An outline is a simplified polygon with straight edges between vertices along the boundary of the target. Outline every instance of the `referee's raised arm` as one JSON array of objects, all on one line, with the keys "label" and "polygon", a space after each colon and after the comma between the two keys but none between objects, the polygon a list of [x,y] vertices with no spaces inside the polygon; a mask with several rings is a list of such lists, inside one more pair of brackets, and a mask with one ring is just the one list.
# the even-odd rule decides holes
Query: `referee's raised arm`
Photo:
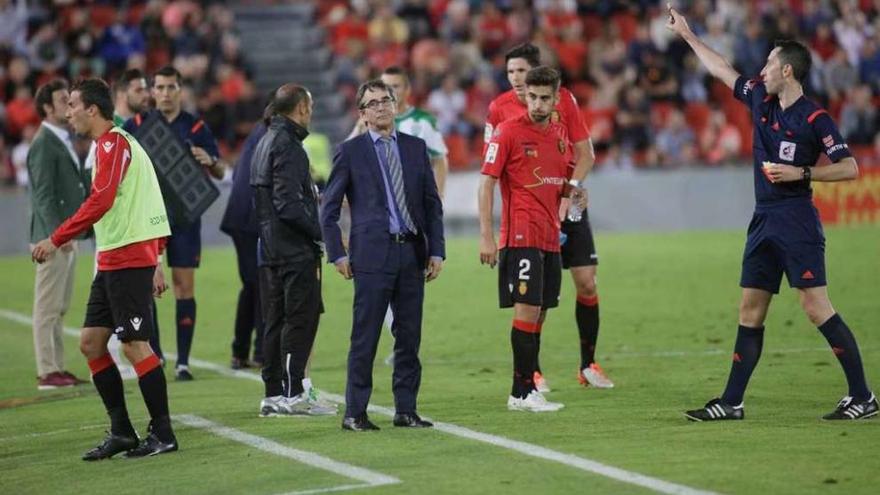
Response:
[{"label": "referee's raised arm", "polygon": [[731,89],[733,89],[737,79],[740,75],[731,65],[726,59],[703,42],[690,28],[685,18],[676,9],[672,8],[671,4],[667,3],[667,7],[669,14],[669,20],[667,21],[666,28],[678,34],[694,51],[701,62],[712,75],[720,80]]}]

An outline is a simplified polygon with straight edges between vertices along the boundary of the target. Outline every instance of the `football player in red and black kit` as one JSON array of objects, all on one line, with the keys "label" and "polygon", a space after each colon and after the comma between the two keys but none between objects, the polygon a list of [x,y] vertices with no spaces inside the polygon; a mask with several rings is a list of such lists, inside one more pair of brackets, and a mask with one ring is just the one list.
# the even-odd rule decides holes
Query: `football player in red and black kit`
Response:
[{"label": "football player in red and black kit", "polygon": [[[39,242],[32,253],[33,260],[42,263],[60,246],[94,225],[97,245],[97,272],[91,287],[84,324],[80,336],[80,350],[87,359],[93,382],[104,404],[111,421],[110,431],[101,444],[85,453],[82,460],[91,461],[109,458],[126,451],[126,457],[143,457],[177,451],[179,447],[170,422],[166,380],[160,362],[148,343],[154,328],[152,317],[153,296],[160,296],[166,287],[162,272],[156,268],[168,234],[167,217],[152,163],[134,138],[113,124],[113,105],[108,85],[99,79],[85,79],[72,88],[67,112],[68,120],[76,132],[96,140],[96,161],[90,195],[77,211],[54,231],[50,237]],[[122,343],[122,350],[137,372],[140,389],[151,418],[147,437],[140,441],[129,418],[121,375],[108,350],[107,343],[114,334]]]},{"label": "football player in red and black kit", "polygon": [[[599,311],[596,281],[596,272],[598,261],[594,240],[586,209],[578,222],[567,221],[566,214],[569,207],[569,199],[565,198],[560,206],[559,213],[563,231],[561,252],[562,266],[569,269],[577,292],[575,313],[580,339],[581,361],[577,376],[579,382],[585,386],[589,385],[600,388],[612,388],[613,384],[595,360],[595,351],[599,328]],[[502,122],[525,115],[527,111],[525,78],[528,71],[539,64],[540,53],[537,47],[528,42],[509,50],[506,55],[506,72],[512,89],[500,95],[490,104],[485,131],[485,141],[487,145]],[[573,169],[569,169],[570,179],[576,181],[576,190],[584,191],[583,182],[596,160],[588,127],[584,121],[574,95],[565,88],[560,88],[558,101],[551,114],[550,119],[563,125],[566,129],[573,155]],[[544,392],[550,391],[538,363],[534,378],[538,390]],[[540,350],[540,333],[537,344]]]},{"label": "football player in red and black kit", "polygon": [[[511,335],[514,363],[513,385],[508,402],[508,409],[536,412],[555,411],[562,408],[563,404],[547,402],[533,381],[538,359],[538,339],[547,309],[557,306],[561,282],[560,229],[559,209],[564,192],[572,193],[567,181],[571,153],[565,126],[551,120],[551,114],[559,99],[559,72],[546,67],[538,67],[527,72],[525,92],[528,110],[525,115],[503,122],[495,131],[487,146],[482,170],[483,176],[479,191],[480,231],[480,259],[482,264],[499,265],[499,298],[501,308],[514,307]],[[496,245],[492,222],[495,183],[500,183],[502,202],[500,243]]]}]

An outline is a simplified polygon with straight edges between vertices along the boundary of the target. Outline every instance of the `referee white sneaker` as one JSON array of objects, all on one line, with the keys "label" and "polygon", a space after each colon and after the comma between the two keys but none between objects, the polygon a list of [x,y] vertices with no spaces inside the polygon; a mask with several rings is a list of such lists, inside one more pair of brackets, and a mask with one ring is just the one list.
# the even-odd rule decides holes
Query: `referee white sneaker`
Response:
[{"label": "referee white sneaker", "polygon": [[538,412],[554,412],[563,408],[565,404],[551,402],[547,401],[543,395],[535,389],[529,395],[524,398],[518,398],[513,396],[509,396],[507,405],[508,409],[513,411]]}]

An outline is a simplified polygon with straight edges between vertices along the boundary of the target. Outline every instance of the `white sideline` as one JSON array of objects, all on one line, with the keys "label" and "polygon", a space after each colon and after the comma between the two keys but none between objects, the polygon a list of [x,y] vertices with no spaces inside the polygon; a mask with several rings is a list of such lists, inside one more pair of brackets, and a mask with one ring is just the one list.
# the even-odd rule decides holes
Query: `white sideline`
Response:
[{"label": "white sideline", "polygon": [[291,459],[298,462],[361,482],[359,485],[345,485],[328,488],[294,492],[295,494],[318,493],[346,490],[355,488],[380,486],[401,483],[397,478],[333,460],[315,453],[296,449],[283,445],[272,440],[254,435],[210,421],[199,416],[183,414],[171,416],[176,421],[191,427],[207,430],[213,434],[263,451],[274,455]]},{"label": "white sideline", "polygon": [[[639,486],[660,493],[675,495],[716,495],[716,492],[701,490],[606,465],[589,459],[556,451],[530,443],[518,441],[495,435],[480,432],[448,423],[435,422],[435,429],[452,435],[489,444],[543,460],[555,462],[587,472],[600,475],[618,481]],[[253,380],[262,383],[261,377],[256,374],[238,370],[232,370],[227,367],[211,362],[190,358],[190,366],[210,370],[223,375]],[[30,326],[31,320],[27,315],[2,309],[0,309],[0,316]],[[393,418],[394,410],[381,406],[369,405],[368,411]],[[339,403],[344,403],[344,397],[324,392],[322,396]],[[78,336],[80,331],[64,327],[65,334]],[[174,354],[165,353],[167,357],[174,359]],[[297,495],[319,492],[296,492]]]}]

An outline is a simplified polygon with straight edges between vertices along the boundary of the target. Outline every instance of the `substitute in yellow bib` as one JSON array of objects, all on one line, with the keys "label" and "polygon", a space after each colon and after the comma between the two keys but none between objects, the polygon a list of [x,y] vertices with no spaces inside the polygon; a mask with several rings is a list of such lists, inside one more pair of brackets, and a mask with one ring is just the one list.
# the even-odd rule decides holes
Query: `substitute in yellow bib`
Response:
[{"label": "substitute in yellow bib", "polygon": [[[94,227],[96,237],[98,270],[91,288],[80,347],[88,362],[94,384],[102,399],[111,421],[110,431],[101,444],[83,455],[83,460],[100,460],[125,451],[127,457],[141,457],[175,451],[179,448],[170,423],[166,381],[158,358],[153,352],[148,342],[154,327],[152,307],[154,295],[159,297],[166,287],[162,271],[156,268],[170,230],[159,185],[150,159],[133,137],[113,124],[113,104],[108,85],[100,79],[86,79],[76,84],[71,91],[67,113],[68,121],[76,132],[96,139],[96,158],[90,195],[80,208],[46,239],[38,243],[32,254],[34,260],[41,263],[53,255],[57,248],[88,228]],[[114,333],[122,343],[122,350],[137,372],[141,391],[151,418],[145,439],[140,441],[128,415],[121,376],[107,348],[107,343]]]}]

